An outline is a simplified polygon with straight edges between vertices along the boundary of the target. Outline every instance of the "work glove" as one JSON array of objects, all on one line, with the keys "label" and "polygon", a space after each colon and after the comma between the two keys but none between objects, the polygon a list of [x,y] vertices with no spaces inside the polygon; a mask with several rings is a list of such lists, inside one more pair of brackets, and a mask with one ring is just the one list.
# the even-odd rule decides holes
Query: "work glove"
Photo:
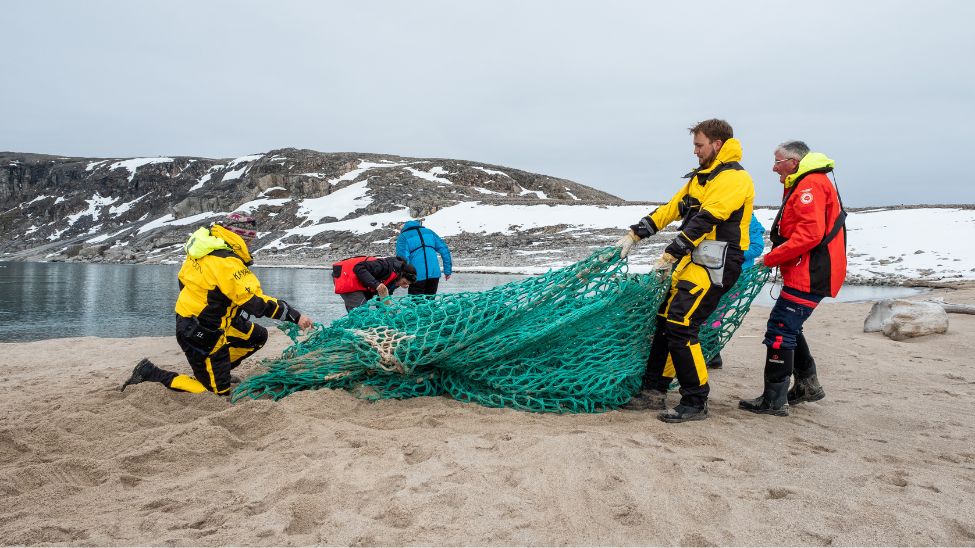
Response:
[{"label": "work glove", "polygon": [[621,248],[620,255],[620,259],[625,259],[633,248],[641,239],[635,234],[633,230],[629,230],[615,245]]},{"label": "work glove", "polygon": [[384,299],[389,296],[389,291],[386,285],[381,283],[376,286],[376,291],[380,298]]},{"label": "work glove", "polygon": [[654,266],[653,269],[657,271],[663,271],[669,269],[677,260],[674,256],[669,253],[665,252],[657,261]]}]

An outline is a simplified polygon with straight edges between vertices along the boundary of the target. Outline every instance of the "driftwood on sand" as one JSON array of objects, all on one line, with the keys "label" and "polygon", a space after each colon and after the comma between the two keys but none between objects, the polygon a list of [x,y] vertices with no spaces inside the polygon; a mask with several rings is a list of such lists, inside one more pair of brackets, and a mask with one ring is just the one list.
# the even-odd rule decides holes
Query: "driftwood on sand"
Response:
[{"label": "driftwood on sand", "polygon": [[943,308],[946,313],[971,314],[975,315],[975,306],[971,305],[947,303],[940,299],[933,299],[924,302],[929,302],[937,304]]}]

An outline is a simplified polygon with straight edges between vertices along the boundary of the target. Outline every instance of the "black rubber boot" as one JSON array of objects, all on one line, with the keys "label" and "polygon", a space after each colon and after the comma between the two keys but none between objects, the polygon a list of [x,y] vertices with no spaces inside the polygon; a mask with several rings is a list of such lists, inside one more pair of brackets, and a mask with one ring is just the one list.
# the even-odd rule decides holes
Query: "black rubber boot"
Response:
[{"label": "black rubber boot", "polygon": [[675,408],[666,410],[657,415],[658,419],[664,422],[671,423],[679,423],[689,421],[705,420],[708,416],[708,407],[706,403],[701,407],[696,407],[679,404]]},{"label": "black rubber boot", "polygon": [[788,410],[787,393],[789,385],[788,377],[785,381],[773,382],[766,381],[764,393],[757,398],[748,400],[739,400],[739,408],[755,413],[782,416],[789,416]]},{"label": "black rubber boot", "polygon": [[706,362],[706,367],[709,369],[723,369],[723,361],[720,352],[714,355],[711,359]]},{"label": "black rubber boot", "polygon": [[144,357],[135,367],[129,379],[124,382],[119,391],[123,391],[127,386],[153,380],[154,373],[157,368],[151,361]]},{"label": "black rubber boot", "polygon": [[802,402],[822,400],[825,396],[825,392],[818,380],[816,365],[803,334],[801,332],[797,338],[797,344],[794,357],[794,373],[795,381],[788,393],[788,401],[791,406]]},{"label": "black rubber boot", "polygon": [[739,407],[752,412],[780,416],[788,416],[788,406],[787,395],[790,381],[794,368],[795,351],[791,349],[780,349],[768,347],[764,372],[765,381],[763,394],[757,398],[739,400]]},{"label": "black rubber boot", "polygon": [[825,392],[819,382],[816,373],[810,377],[801,379],[797,378],[793,387],[787,392],[787,397],[789,405],[794,405],[803,402],[810,402],[822,400],[825,396]]},{"label": "black rubber boot", "polygon": [[644,388],[638,393],[628,402],[622,406],[622,409],[642,411],[645,410],[661,410],[666,409],[665,398],[666,400],[666,393],[653,389]]}]

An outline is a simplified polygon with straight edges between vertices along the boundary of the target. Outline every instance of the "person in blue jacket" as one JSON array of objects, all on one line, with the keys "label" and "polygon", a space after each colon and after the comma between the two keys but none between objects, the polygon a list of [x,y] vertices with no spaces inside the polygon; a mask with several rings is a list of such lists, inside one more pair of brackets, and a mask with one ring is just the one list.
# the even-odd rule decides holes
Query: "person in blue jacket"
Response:
[{"label": "person in blue jacket", "polygon": [[445,279],[449,280],[452,273],[452,261],[450,252],[444,241],[431,229],[421,226],[421,221],[411,220],[404,224],[396,243],[396,255],[407,259],[417,272],[416,280],[408,289],[408,294],[424,294],[431,295],[436,294],[441,273],[440,264],[437,255],[439,254],[443,262],[443,272]]},{"label": "person in blue jacket", "polygon": [[[765,246],[764,237],[765,229],[753,212],[749,227],[749,235],[750,243],[748,248],[744,253],[744,262],[742,266],[742,270],[752,267],[757,257],[761,256]],[[723,361],[719,351],[705,365],[710,369],[719,369],[723,367]],[[716,321],[713,327],[717,327],[720,323]]]}]

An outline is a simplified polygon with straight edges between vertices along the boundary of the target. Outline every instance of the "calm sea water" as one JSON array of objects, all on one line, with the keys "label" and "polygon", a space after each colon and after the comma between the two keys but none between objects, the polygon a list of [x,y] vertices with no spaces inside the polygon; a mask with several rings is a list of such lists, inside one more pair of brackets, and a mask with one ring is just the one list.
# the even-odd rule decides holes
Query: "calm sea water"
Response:
[{"label": "calm sea water", "polygon": [[[112,265],[100,264],[0,262],[0,341],[25,341],[78,336],[118,337],[139,336],[172,336],[174,328],[174,304],[178,293],[176,265]],[[341,299],[333,293],[329,269],[273,268],[255,266],[254,270],[267,294],[284,299],[319,322],[328,323],[346,313]],[[440,292],[482,291],[524,277],[505,274],[479,274],[459,272],[448,281],[441,280]],[[916,295],[917,289],[891,287],[846,286],[837,299],[843,301],[860,301]],[[757,303],[770,307],[773,301],[767,287],[757,299]],[[396,295],[406,294],[404,290],[397,290]]]},{"label": "calm sea water", "polygon": [[[78,336],[118,337],[139,336],[171,336],[175,322],[174,304],[178,293],[177,276],[179,265],[118,265],[100,264],[0,262],[0,341],[25,341]],[[346,313],[340,297],[334,294],[329,269],[274,268],[255,266],[253,270],[260,280],[265,294],[284,299],[317,321],[328,323]],[[449,281],[441,280],[440,292],[482,291],[524,277],[516,275],[457,273]],[[398,289],[393,295],[404,295],[406,290]]]}]

